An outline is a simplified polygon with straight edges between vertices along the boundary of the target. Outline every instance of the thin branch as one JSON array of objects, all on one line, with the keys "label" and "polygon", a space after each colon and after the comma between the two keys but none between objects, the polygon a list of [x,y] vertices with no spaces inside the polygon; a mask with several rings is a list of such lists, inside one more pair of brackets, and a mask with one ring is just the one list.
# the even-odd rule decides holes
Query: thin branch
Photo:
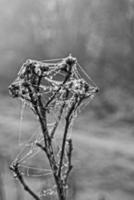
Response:
[{"label": "thin branch", "polygon": [[61,119],[63,111],[64,111],[64,108],[66,104],[64,101],[61,107],[57,118],[58,118],[54,125],[50,135],[51,137],[52,138],[53,138],[56,130]]},{"label": "thin branch", "polygon": [[73,167],[71,161],[72,157],[72,153],[73,149],[72,139],[68,139],[68,144],[67,157],[68,160],[66,173],[65,176],[65,184],[66,184],[69,174]]},{"label": "thin branch", "polygon": [[12,166],[10,166],[10,169],[14,172],[16,176],[19,180],[20,182],[23,186],[25,191],[26,191],[36,200],[40,200],[39,196],[36,195],[26,183],[23,178],[23,177],[19,171],[19,164],[17,163]]},{"label": "thin branch", "polygon": [[59,165],[58,175],[60,178],[61,174],[61,170],[63,162],[64,153],[65,151],[65,147],[67,136],[68,131],[70,123],[70,118],[73,111],[75,107],[75,105],[77,101],[77,97],[74,99],[76,99],[72,104],[68,111],[66,118],[66,120],[65,127],[63,135],[63,140],[61,149],[61,153]]},{"label": "thin branch", "polygon": [[66,120],[66,123],[64,132],[62,145],[61,152],[60,160],[59,164],[58,177],[62,176],[61,175],[61,170],[63,162],[64,153],[65,149],[65,145],[68,131],[69,126],[69,122],[70,121]]}]

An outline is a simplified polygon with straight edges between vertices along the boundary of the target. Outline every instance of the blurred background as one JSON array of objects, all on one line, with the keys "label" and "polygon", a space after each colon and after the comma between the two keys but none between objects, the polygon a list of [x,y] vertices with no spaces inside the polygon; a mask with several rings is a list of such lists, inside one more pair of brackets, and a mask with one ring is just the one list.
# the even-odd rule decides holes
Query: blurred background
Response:
[{"label": "blurred background", "polygon": [[[134,198],[134,100],[134,31],[134,0],[67,0],[40,0],[36,1],[32,0],[0,0],[0,85],[0,200],[6,200],[10,197],[11,200],[18,200],[31,199],[31,197],[25,195],[22,188],[12,176],[8,167],[16,151],[18,128],[19,130],[20,107],[20,103],[8,96],[8,86],[16,77],[21,66],[28,58],[40,60],[66,57],[70,53],[77,58],[80,64],[96,83],[100,89],[99,93],[88,107],[84,109],[74,124],[73,134],[74,146],[74,167],[71,178],[72,199],[83,200],[130,200]],[[23,133],[29,131],[31,124],[35,120],[27,114],[23,122]]]}]

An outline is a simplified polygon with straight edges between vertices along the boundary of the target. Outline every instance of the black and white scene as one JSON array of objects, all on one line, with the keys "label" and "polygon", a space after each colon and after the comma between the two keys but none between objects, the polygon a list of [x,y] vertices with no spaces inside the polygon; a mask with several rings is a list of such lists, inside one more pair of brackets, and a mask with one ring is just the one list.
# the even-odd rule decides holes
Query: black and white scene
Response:
[{"label": "black and white scene", "polygon": [[0,123],[0,200],[123,200],[134,200],[134,194],[134,73],[134,0],[22,0],[0,0]]}]

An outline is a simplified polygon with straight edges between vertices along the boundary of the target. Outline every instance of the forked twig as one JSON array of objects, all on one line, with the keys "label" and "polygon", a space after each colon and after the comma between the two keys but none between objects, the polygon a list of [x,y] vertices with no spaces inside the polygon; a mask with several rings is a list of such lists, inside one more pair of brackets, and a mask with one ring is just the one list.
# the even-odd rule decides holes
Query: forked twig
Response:
[{"label": "forked twig", "polygon": [[19,170],[19,163],[17,163],[13,164],[11,167],[10,165],[10,170],[14,171],[13,172],[19,180],[20,182],[23,186],[25,191],[26,191],[36,200],[40,200],[39,196],[33,192],[33,190],[28,186],[24,180],[24,179],[20,171]]}]

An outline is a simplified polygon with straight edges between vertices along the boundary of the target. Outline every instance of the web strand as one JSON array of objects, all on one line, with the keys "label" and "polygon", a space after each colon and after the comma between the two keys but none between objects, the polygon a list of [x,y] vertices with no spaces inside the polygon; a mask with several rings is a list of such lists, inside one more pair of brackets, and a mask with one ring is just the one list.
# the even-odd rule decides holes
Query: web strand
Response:
[{"label": "web strand", "polygon": [[18,145],[20,146],[24,143],[21,142],[22,130],[22,126],[24,114],[25,107],[26,105],[26,101],[24,100],[22,100],[21,103],[20,118],[19,123],[19,128],[18,141]]},{"label": "web strand", "polygon": [[91,80],[91,82],[94,86],[98,88],[96,84],[93,80],[85,71],[77,61],[78,68],[79,67],[83,73],[88,79],[90,82]]},{"label": "web strand", "polygon": [[38,61],[45,62],[45,63],[48,62],[60,61],[64,59],[65,58],[59,58],[55,59],[50,59],[44,60],[40,60]]},{"label": "web strand", "polygon": [[[21,165],[20,168],[21,172],[25,175],[23,176],[30,176],[34,177],[47,176],[52,175],[52,171],[50,169],[46,169],[34,167],[29,166],[25,165]],[[30,173],[30,170],[33,171],[35,171]]]}]

